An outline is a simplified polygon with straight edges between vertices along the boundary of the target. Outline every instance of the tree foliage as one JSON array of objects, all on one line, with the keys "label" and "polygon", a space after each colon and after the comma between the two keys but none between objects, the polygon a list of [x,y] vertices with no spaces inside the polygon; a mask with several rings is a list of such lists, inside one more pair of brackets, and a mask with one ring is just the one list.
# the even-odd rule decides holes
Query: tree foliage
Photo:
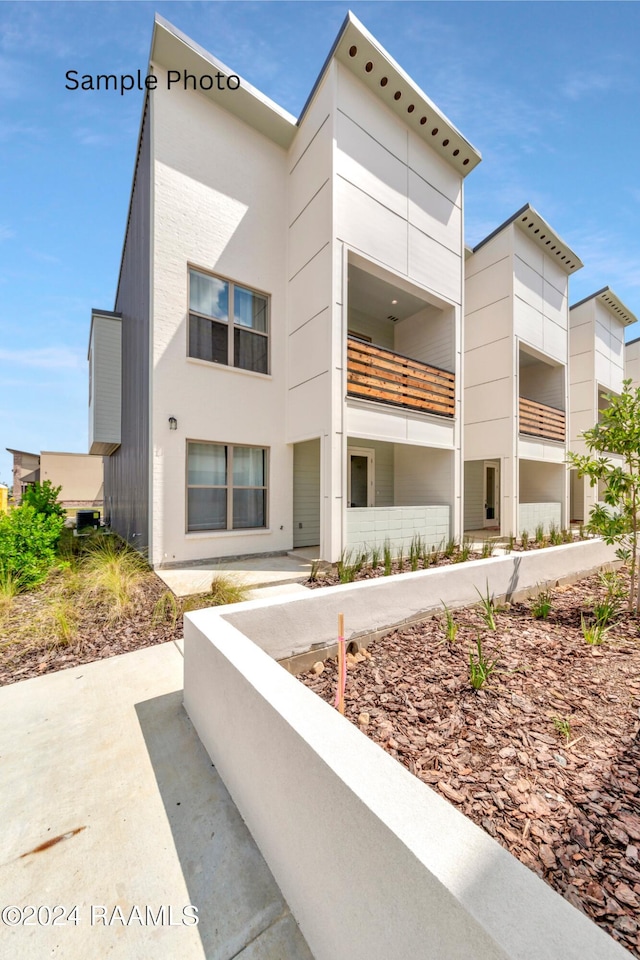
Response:
[{"label": "tree foliage", "polygon": [[55,516],[64,518],[66,515],[64,508],[58,500],[62,487],[60,486],[54,487],[50,480],[45,480],[43,483],[37,482],[27,486],[22,496],[22,504],[33,507],[37,512],[49,516]]},{"label": "tree foliage", "polygon": [[630,565],[629,609],[640,610],[640,578],[636,577],[638,565],[638,511],[640,507],[640,388],[631,389],[631,380],[625,380],[622,395],[605,394],[608,405],[601,413],[601,421],[581,435],[589,452],[585,454],[568,453],[568,463],[578,470],[578,475],[588,477],[592,487],[602,481],[603,487],[602,502],[593,507],[588,522],[589,530],[603,538],[606,543],[618,545],[617,555]]}]

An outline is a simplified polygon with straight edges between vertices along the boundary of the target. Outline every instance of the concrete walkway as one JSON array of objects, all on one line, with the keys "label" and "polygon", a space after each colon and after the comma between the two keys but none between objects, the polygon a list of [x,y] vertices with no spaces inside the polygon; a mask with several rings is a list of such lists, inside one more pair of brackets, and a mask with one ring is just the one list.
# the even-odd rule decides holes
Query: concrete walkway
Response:
[{"label": "concrete walkway", "polygon": [[[311,570],[311,560],[300,555],[288,554],[289,555],[263,556],[230,560],[214,560],[202,563],[186,564],[176,568],[158,569],[156,573],[177,596],[186,596],[210,591],[211,579],[217,573],[223,573],[252,588],[250,598],[255,599],[275,593],[294,592],[306,589],[300,585],[300,581],[307,579]],[[269,588],[269,594],[258,593],[256,588]],[[288,591],[274,590],[275,587],[287,587]]]},{"label": "concrete walkway", "polygon": [[[176,644],[169,643],[0,688],[0,799],[3,819],[0,840],[0,905],[16,905],[0,926],[0,956],[19,960],[108,958],[127,960],[313,960],[269,870],[182,708],[182,656]],[[34,916],[23,909],[29,905],[44,908]],[[186,907],[197,906],[199,925],[190,925],[195,912]]]}]

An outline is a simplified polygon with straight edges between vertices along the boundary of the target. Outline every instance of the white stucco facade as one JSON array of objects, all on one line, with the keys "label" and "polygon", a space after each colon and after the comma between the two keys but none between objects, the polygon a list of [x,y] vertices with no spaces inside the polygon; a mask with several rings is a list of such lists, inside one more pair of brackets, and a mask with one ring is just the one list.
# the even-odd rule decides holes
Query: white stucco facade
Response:
[{"label": "white stucco facade", "polygon": [[[598,422],[601,412],[607,405],[606,394],[621,394],[625,377],[625,358],[624,335],[625,327],[636,321],[635,317],[608,286],[573,305],[570,310],[570,449],[577,454],[587,454],[588,450],[582,436]],[[591,510],[598,500],[598,488],[591,486],[588,479],[577,477],[577,471],[572,470],[570,479],[571,519],[578,522],[588,521]]]},{"label": "white stucco facade", "polygon": [[504,536],[535,532],[524,524],[567,526],[569,522],[568,476],[564,464],[567,449],[569,332],[568,279],[583,264],[534,209],[527,205],[467,255],[465,267],[464,390],[465,529],[492,528]]},{"label": "white stucco facade", "polygon": [[[481,157],[350,14],[298,122],[242,80],[236,89],[193,90],[167,83],[168,71],[186,66],[195,74],[230,71],[161,18],[156,18],[150,71],[159,79],[145,106],[137,169],[140,201],[128,224],[130,258],[139,262],[138,302],[148,289],[148,411],[148,463],[137,475],[147,477],[148,551],[153,566],[314,546],[322,559],[335,560],[350,546],[361,546],[363,525],[348,522],[350,508],[385,508],[392,547],[403,548],[405,532],[395,545],[393,531],[406,528],[414,508],[417,534],[431,541],[460,535],[462,528],[462,387],[463,181]],[[233,305],[243,297],[264,308],[259,344],[267,350],[260,362],[241,360],[243,338],[255,319],[239,317]],[[237,462],[261,457],[260,479],[238,478]],[[131,324],[126,303],[120,305],[124,325]],[[148,184],[149,215],[144,214],[143,191]],[[122,416],[135,416],[135,396]],[[224,460],[225,468],[202,466]]]}]

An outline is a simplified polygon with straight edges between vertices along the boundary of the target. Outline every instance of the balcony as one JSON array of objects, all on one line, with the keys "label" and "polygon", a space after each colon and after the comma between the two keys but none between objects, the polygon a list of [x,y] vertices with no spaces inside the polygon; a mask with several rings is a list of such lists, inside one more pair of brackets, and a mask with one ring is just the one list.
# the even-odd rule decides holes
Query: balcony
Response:
[{"label": "balcony", "polygon": [[535,401],[520,396],[519,401],[519,432],[525,435],[561,443],[565,443],[566,429],[566,416],[563,410]]},{"label": "balcony", "polygon": [[455,374],[350,336],[347,345],[347,391],[349,396],[445,417],[453,418],[455,414]]}]

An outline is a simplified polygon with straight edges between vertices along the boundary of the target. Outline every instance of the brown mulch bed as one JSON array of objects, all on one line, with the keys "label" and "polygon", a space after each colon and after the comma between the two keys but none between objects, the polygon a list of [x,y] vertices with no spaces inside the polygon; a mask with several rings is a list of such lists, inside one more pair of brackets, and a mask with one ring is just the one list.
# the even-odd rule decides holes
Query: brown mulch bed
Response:
[{"label": "brown mulch bed", "polygon": [[67,643],[51,638],[41,643],[28,636],[22,636],[16,642],[16,626],[30,623],[30,618],[36,617],[49,598],[47,586],[13,598],[10,612],[0,618],[0,686],[85,663],[121,654],[182,637],[182,616],[173,624],[170,620],[159,624],[154,622],[154,607],[159,597],[167,591],[166,585],[153,573],[148,573],[142,582],[137,600],[126,618],[114,622],[109,620],[106,611],[93,607],[79,620],[75,637]]},{"label": "brown mulch bed", "polygon": [[[451,553],[441,550],[434,550],[429,555],[429,562],[425,563],[421,558],[416,561],[414,571],[408,556],[402,559],[394,558],[391,563],[390,573],[386,574],[382,562],[373,568],[368,561],[361,569],[357,569],[356,554],[352,556],[352,566],[356,566],[352,576],[346,579],[341,579],[338,570],[338,564],[320,570],[315,578],[304,581],[304,586],[315,589],[332,586],[345,582],[353,582],[378,578],[388,575],[419,571],[437,567],[447,566],[466,561],[483,559],[483,553],[477,550],[461,553],[458,545]],[[546,548],[552,545],[547,539],[543,544],[532,539],[526,548],[526,552]],[[506,551],[507,547],[504,539],[495,538],[492,542],[493,546],[492,556],[498,556],[497,550]],[[519,540],[507,551],[516,553],[525,552]],[[575,539],[566,542],[574,542]]]},{"label": "brown mulch bed", "polygon": [[[531,617],[531,601],[515,604],[496,614],[497,630],[488,630],[478,606],[453,612],[460,629],[453,645],[445,639],[443,614],[388,635],[349,659],[345,709],[346,717],[418,777],[441,794],[640,959],[640,640],[638,622],[622,614],[613,623],[602,646],[588,647],[581,632],[581,612],[588,616],[594,597],[603,597],[603,586],[597,576],[551,591],[553,609],[546,620]],[[497,659],[497,669],[484,689],[474,692],[469,682],[469,654],[480,634],[487,656]],[[300,679],[331,704],[334,700],[337,674],[335,661],[327,661],[321,673],[309,672]]]}]

